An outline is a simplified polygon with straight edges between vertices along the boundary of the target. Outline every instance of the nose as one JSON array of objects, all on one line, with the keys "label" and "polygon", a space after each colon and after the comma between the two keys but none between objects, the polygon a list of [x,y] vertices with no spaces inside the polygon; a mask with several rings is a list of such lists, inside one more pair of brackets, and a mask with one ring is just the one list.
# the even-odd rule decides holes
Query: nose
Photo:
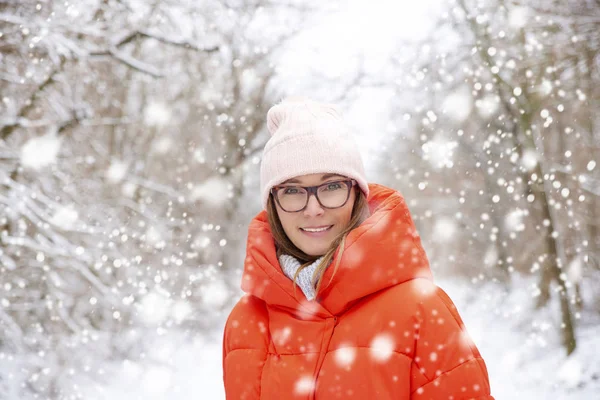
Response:
[{"label": "nose", "polygon": [[318,216],[323,214],[324,210],[321,206],[316,197],[314,194],[310,194],[309,197],[307,205],[303,212],[305,216]]}]

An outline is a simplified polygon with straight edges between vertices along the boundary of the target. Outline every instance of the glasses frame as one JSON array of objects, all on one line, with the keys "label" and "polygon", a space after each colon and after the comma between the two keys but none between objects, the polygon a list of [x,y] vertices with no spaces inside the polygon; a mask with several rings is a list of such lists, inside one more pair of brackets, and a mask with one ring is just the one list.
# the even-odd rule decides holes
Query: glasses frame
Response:
[{"label": "glasses frame", "polygon": [[[288,184],[277,185],[271,188],[270,193],[274,198],[277,203],[282,210],[289,213],[294,213],[304,211],[308,205],[309,200],[311,195],[314,195],[320,206],[325,209],[335,209],[340,208],[346,205],[350,196],[352,188],[357,185],[357,181],[353,179],[348,179],[344,180],[338,180],[326,182],[319,185],[313,186],[304,186]],[[347,185],[348,189],[347,193],[347,197],[344,202],[340,206],[334,207],[328,207],[323,205],[320,200],[318,196],[318,190],[320,187],[336,183],[343,183]],[[277,194],[277,190],[285,187],[295,187],[305,189],[307,194],[306,201],[304,207],[298,210],[294,211],[288,211],[282,206],[280,202]]]}]

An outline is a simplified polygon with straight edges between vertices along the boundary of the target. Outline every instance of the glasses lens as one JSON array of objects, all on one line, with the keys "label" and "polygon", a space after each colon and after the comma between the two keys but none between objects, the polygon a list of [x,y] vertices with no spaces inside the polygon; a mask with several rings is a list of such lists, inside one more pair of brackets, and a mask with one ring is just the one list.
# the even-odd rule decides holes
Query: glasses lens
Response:
[{"label": "glasses lens", "polygon": [[321,203],[324,207],[333,208],[341,207],[346,201],[348,197],[349,186],[344,182],[330,182],[322,185],[318,188],[318,197]]},{"label": "glasses lens", "polygon": [[276,193],[280,206],[286,211],[292,212],[297,211],[301,209],[305,206],[307,199],[307,191],[300,187],[293,187],[283,187],[278,189]]}]

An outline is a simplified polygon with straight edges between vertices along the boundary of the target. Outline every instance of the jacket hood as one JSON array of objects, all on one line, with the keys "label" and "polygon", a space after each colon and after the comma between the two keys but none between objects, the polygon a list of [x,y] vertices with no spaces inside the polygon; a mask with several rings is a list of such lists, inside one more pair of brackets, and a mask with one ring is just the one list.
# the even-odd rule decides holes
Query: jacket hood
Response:
[{"label": "jacket hood", "polygon": [[267,213],[263,210],[251,221],[248,232],[247,249],[242,280],[242,289],[247,293],[262,299],[268,305],[282,308],[302,319],[326,318],[342,313],[357,301],[374,293],[416,278],[432,279],[429,264],[407,206],[402,196],[396,191],[381,185],[369,184],[370,193],[367,200],[371,214],[363,223],[348,234],[338,269],[333,276],[333,270],[339,253],[338,249],[329,268],[325,271],[316,301],[308,301],[299,288],[294,289],[294,284],[282,271],[276,255],[275,245],[267,218]]}]

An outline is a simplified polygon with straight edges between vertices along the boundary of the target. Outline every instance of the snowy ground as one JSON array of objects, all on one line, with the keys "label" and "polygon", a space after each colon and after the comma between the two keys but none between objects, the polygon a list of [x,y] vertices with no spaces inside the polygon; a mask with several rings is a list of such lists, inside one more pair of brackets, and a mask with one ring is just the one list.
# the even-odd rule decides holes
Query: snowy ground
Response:
[{"label": "snowy ground", "polygon": [[[587,327],[580,318],[578,351],[567,359],[553,327],[556,322],[552,303],[547,309],[532,313],[530,308],[533,301],[530,290],[525,287],[507,294],[499,285],[486,284],[473,291],[475,285],[447,281],[439,283],[455,301],[471,334],[476,342],[488,366],[493,393],[497,400],[518,398],[553,399],[596,399],[600,389],[600,365],[597,361],[600,354],[600,340],[594,329],[598,321],[591,321]],[[128,378],[106,390],[105,395],[96,399],[142,398],[147,399],[210,399],[219,400],[224,398],[221,376],[221,354],[220,331],[211,339],[198,339],[190,345],[180,347],[173,355],[175,368],[169,372],[167,381],[161,371],[149,371],[142,381],[149,383],[149,388],[141,385],[131,389]]]},{"label": "snowy ground", "polygon": [[[473,284],[444,281],[438,283],[454,300],[471,335],[477,344],[488,366],[493,394],[497,400],[520,398],[537,399],[596,399],[600,390],[600,364],[598,360],[600,340],[594,329],[600,322],[579,317],[578,348],[572,358],[565,357],[554,328],[556,315],[553,303],[546,309],[534,313],[530,309],[533,299],[527,285],[508,294],[501,286],[494,284]],[[102,382],[75,378],[69,389],[79,392],[79,397],[88,400],[160,400],[164,399],[191,400],[223,400],[221,357],[221,324],[211,335],[191,337],[182,334],[170,333],[148,339],[150,349],[143,363],[128,362],[112,362],[99,366],[104,372]],[[0,374],[6,376],[7,363],[3,363]]]},{"label": "snowy ground", "polygon": [[106,369],[113,372],[112,379],[107,379],[106,385],[91,384],[87,387],[80,388],[84,399],[89,400],[219,400],[225,399],[222,381],[221,352],[220,331],[217,336],[212,336],[207,338],[199,336],[191,340],[184,335],[165,335],[152,346],[154,353],[148,355],[149,363],[142,365],[130,362],[107,365]]},{"label": "snowy ground", "polygon": [[584,313],[576,320],[578,340],[576,352],[568,358],[562,347],[555,326],[559,326],[558,315],[558,302],[554,301],[545,309],[534,311],[533,285],[525,285],[532,282],[524,281],[520,288],[507,293],[501,286],[489,283],[477,285],[481,288],[476,292],[472,289],[475,285],[467,285],[454,282],[444,282],[438,283],[454,300],[472,337],[476,343],[486,362],[491,381],[492,393],[497,400],[521,398],[526,399],[550,399],[554,400],[597,399],[600,392],[600,364],[597,359],[600,354],[600,337],[596,334],[599,321],[589,320]]}]

